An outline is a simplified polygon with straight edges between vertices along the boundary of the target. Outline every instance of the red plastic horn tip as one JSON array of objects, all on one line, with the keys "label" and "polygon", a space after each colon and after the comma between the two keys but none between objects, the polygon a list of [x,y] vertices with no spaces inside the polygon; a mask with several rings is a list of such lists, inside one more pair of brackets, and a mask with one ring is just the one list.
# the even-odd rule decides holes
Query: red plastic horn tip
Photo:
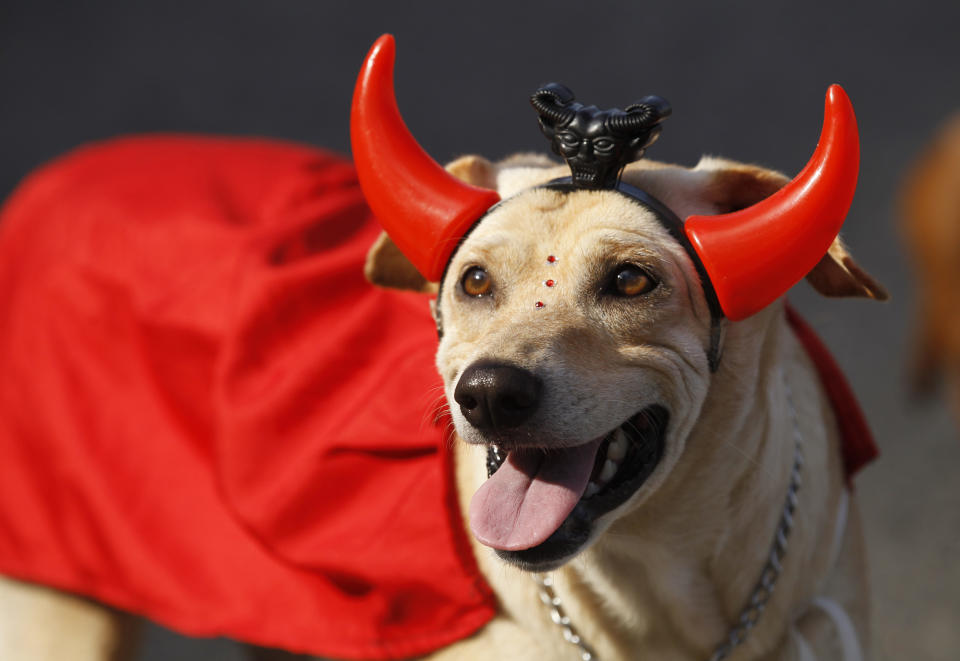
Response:
[{"label": "red plastic horn tip", "polygon": [[819,262],[840,230],[853,198],[859,166],[859,143],[855,116],[849,98],[839,85],[831,85],[826,96],[824,124],[816,150],[806,166],[793,181],[772,196],[746,209],[716,216],[692,216],[685,221],[685,231],[705,267],[725,316],[735,321],[751,316],[784,294]]},{"label": "red plastic horn tip", "polygon": [[396,245],[428,280],[438,281],[450,256],[469,227],[501,198],[496,192],[467,185],[449,174],[420,147],[404,123],[396,104],[393,81],[395,39],[386,33],[376,41],[365,59],[355,88],[351,114],[351,141],[358,177],[368,204]]}]

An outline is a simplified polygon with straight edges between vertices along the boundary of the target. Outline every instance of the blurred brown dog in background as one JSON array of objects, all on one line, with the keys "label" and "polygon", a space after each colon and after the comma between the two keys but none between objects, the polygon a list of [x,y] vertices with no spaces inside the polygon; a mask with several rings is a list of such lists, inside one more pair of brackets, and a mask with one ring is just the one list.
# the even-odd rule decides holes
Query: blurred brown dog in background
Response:
[{"label": "blurred brown dog in background", "polygon": [[956,115],[940,130],[907,173],[901,193],[900,208],[901,229],[907,244],[917,280],[918,315],[912,371],[914,387],[919,392],[929,392],[936,384],[941,374],[950,392],[951,406],[955,416],[960,415],[960,264],[960,115]]}]

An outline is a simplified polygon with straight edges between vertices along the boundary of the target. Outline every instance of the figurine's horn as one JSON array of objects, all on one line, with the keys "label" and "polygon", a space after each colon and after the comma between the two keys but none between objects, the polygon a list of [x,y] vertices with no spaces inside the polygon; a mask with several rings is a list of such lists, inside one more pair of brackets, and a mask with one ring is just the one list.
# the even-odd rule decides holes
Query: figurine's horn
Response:
[{"label": "figurine's horn", "polygon": [[541,117],[546,118],[553,126],[564,126],[576,115],[575,111],[567,107],[575,98],[572,92],[564,86],[557,83],[551,83],[535,91],[530,100],[531,104]]},{"label": "figurine's horn", "polygon": [[623,114],[611,116],[607,124],[613,129],[620,132],[634,132],[649,129],[667,117],[671,114],[671,107],[665,99],[655,96],[649,96],[626,108]]},{"label": "figurine's horn", "polygon": [[767,199],[740,211],[714,216],[692,216],[685,221],[685,232],[704,266],[725,316],[736,321],[750,316],[784,294],[819,262],[839,232],[853,198],[859,166],[859,146],[856,120],[849,98],[840,86],[832,85],[827,91],[824,122],[819,143],[809,162],[793,181]]},{"label": "figurine's horn", "polygon": [[395,42],[393,36],[386,33],[376,41],[363,64],[354,92],[351,115],[351,143],[359,180],[368,204],[392,240],[424,277],[431,281],[438,281],[450,256],[469,227],[500,199],[496,192],[467,185],[449,174],[423,150],[409,132],[399,113],[394,95],[393,68],[395,57]]}]

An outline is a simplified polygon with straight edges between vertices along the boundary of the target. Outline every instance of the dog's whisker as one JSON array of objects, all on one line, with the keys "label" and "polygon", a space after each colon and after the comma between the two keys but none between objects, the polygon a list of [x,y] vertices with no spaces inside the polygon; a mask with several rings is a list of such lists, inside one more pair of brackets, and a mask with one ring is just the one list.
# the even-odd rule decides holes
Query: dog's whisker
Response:
[{"label": "dog's whisker", "polygon": [[422,413],[418,428],[419,432],[436,424],[441,419],[445,418],[451,420],[449,404],[442,387],[433,386],[429,389],[428,393],[436,393],[440,390],[440,394],[435,394]]}]

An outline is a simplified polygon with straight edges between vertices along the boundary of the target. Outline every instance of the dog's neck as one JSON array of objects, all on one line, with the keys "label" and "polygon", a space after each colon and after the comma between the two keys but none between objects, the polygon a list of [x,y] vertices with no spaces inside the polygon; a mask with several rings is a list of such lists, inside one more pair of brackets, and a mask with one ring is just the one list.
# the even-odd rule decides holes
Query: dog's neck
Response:
[{"label": "dog's neck", "polygon": [[[558,593],[570,618],[601,658],[630,658],[630,651],[643,650],[649,658],[706,658],[724,638],[755,586],[767,558],[786,495],[795,445],[793,416],[789,412],[787,387],[794,393],[807,464],[833,466],[814,475],[805,475],[800,507],[783,576],[760,626],[751,633],[751,644],[762,648],[780,638],[796,598],[809,594],[828,569],[821,538],[836,499],[838,462],[827,450],[830,431],[822,428],[824,402],[812,368],[784,320],[782,306],[777,304],[748,320],[729,326],[721,369],[712,376],[709,392],[682,455],[664,483],[635,511],[614,523],[589,550],[554,573]],[[536,599],[537,588],[531,578],[506,566],[483,547],[476,546],[481,566],[503,599],[506,612],[547,640],[554,639],[560,651],[569,647]],[[513,588],[499,589],[499,583],[528,582],[529,595]],[[461,498],[468,500],[475,485],[460,477]]]}]

